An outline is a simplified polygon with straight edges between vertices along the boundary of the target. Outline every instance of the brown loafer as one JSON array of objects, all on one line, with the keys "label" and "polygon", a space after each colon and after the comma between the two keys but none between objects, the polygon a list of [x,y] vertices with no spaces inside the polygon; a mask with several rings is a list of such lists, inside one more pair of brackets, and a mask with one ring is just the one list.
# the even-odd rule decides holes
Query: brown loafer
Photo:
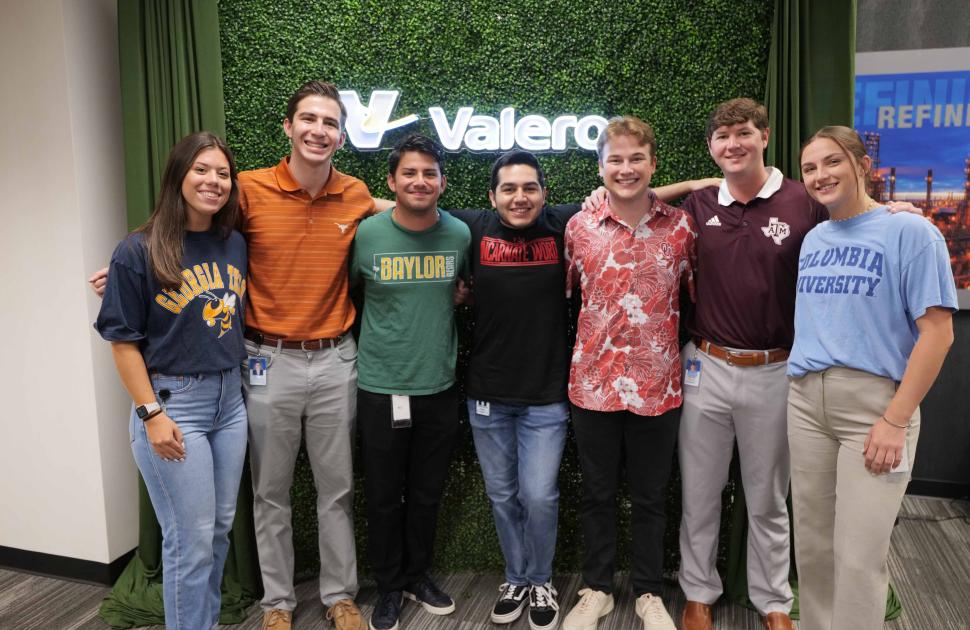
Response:
[{"label": "brown loafer", "polygon": [[349,599],[344,599],[336,602],[326,613],[326,618],[332,621],[337,630],[365,630],[365,625],[363,621],[359,610],[353,600]]},{"label": "brown loafer", "polygon": [[773,612],[768,614],[763,618],[765,630],[794,630],[792,620],[788,614],[781,612]]},{"label": "brown loafer", "polygon": [[712,617],[710,605],[694,601],[687,601],[683,612],[681,626],[682,630],[712,630]]}]

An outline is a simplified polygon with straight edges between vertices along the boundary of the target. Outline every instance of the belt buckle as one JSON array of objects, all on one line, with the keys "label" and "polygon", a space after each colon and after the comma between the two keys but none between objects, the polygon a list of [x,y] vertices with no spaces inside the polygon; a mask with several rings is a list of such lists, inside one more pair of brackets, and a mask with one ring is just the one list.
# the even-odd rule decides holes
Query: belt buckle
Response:
[{"label": "belt buckle", "polygon": [[[301,350],[305,352],[309,352],[317,350],[322,349],[322,342],[318,339],[313,339],[315,340],[300,340],[300,346]],[[307,345],[308,341],[312,344],[316,344],[318,348],[308,348]]]},{"label": "belt buckle", "polygon": [[[768,364],[769,351],[737,351],[724,348],[727,354],[727,363],[732,366],[747,367]],[[752,361],[753,362],[746,365],[738,364],[731,360],[734,358],[740,358]],[[763,355],[764,359],[763,358],[764,363],[754,363],[759,358],[759,354]]]},{"label": "belt buckle", "polygon": [[[766,350],[741,352],[725,349],[727,356],[727,364],[733,366],[737,365],[732,360],[733,357],[743,358],[752,360],[752,363],[747,366],[769,365],[770,351]],[[763,361],[760,363],[754,363],[759,357]]]}]

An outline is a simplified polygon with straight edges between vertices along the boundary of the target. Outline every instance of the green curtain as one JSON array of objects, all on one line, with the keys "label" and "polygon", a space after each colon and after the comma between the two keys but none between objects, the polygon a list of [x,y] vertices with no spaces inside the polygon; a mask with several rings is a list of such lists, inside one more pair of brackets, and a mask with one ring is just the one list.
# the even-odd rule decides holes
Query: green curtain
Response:
[{"label": "green curtain", "polygon": [[[128,224],[130,229],[144,222],[154,205],[168,151],[180,138],[194,131],[207,130],[225,136],[218,12],[216,0],[118,0],[119,43]],[[139,549],[101,605],[100,615],[109,625],[121,628],[165,623],[162,600],[161,532],[143,481],[139,477]],[[239,623],[246,619],[246,611],[259,596],[261,589],[253,528],[251,483],[248,464],[243,474],[222,586],[221,623]]]},{"label": "green curtain", "polygon": [[768,110],[771,133],[767,154],[767,163],[776,166],[789,177],[798,177],[798,156],[802,141],[822,126],[831,124],[852,125],[854,102],[856,0],[776,0],[764,102]]},{"label": "green curtain", "polygon": [[[771,131],[766,161],[790,177],[798,178],[801,143],[821,126],[834,124],[852,126],[854,102],[856,0],[775,0],[764,102],[768,111]],[[736,603],[753,608],[748,596],[746,569],[747,516],[743,491],[736,457],[731,471],[736,483],[728,542],[725,588],[727,596]],[[890,585],[887,601],[886,620],[900,617],[902,605]],[[796,600],[792,612],[793,618],[798,618],[797,576],[793,556],[791,581]]]},{"label": "green curtain", "polygon": [[201,129],[225,136],[225,119],[217,0],[118,0],[119,53],[122,94],[128,225],[132,228],[144,222],[154,205],[169,148],[186,135]]}]

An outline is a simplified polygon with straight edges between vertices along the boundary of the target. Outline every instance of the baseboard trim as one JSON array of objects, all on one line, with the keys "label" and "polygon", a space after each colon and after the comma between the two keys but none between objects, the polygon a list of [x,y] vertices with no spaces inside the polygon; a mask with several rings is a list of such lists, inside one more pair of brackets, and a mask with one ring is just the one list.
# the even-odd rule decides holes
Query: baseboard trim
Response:
[{"label": "baseboard trim", "polygon": [[0,567],[53,577],[62,578],[100,585],[113,585],[135,553],[134,549],[124,554],[109,564],[7,547],[0,546]]},{"label": "baseboard trim", "polygon": [[906,494],[928,496],[941,498],[970,499],[970,484],[945,481],[918,479],[912,479],[909,484]]}]

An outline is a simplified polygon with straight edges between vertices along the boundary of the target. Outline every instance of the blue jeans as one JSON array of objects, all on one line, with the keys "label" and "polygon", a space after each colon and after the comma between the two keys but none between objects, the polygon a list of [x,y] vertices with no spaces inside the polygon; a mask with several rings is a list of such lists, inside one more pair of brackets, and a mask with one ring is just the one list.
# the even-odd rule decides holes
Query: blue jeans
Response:
[{"label": "blue jeans", "polygon": [[[133,455],[145,483],[162,530],[163,598],[167,630],[202,630],[216,628],[220,610],[220,585],[229,543],[228,532],[232,526],[247,442],[247,425],[239,367],[219,372],[187,376],[151,375],[152,386],[169,417],[177,423],[183,434],[185,449],[184,461],[164,461],[149,445],[143,422],[132,412],[130,430]],[[159,394],[161,389],[170,392],[166,401]]]},{"label": "blue jeans", "polygon": [[468,407],[475,445],[483,473],[486,491],[491,502],[498,536],[506,562],[506,582],[517,585],[540,585],[550,582],[556,543],[558,511],[558,473],[567,430],[568,406],[566,402],[533,406],[490,403],[487,416],[478,414],[475,399],[468,399]]}]

